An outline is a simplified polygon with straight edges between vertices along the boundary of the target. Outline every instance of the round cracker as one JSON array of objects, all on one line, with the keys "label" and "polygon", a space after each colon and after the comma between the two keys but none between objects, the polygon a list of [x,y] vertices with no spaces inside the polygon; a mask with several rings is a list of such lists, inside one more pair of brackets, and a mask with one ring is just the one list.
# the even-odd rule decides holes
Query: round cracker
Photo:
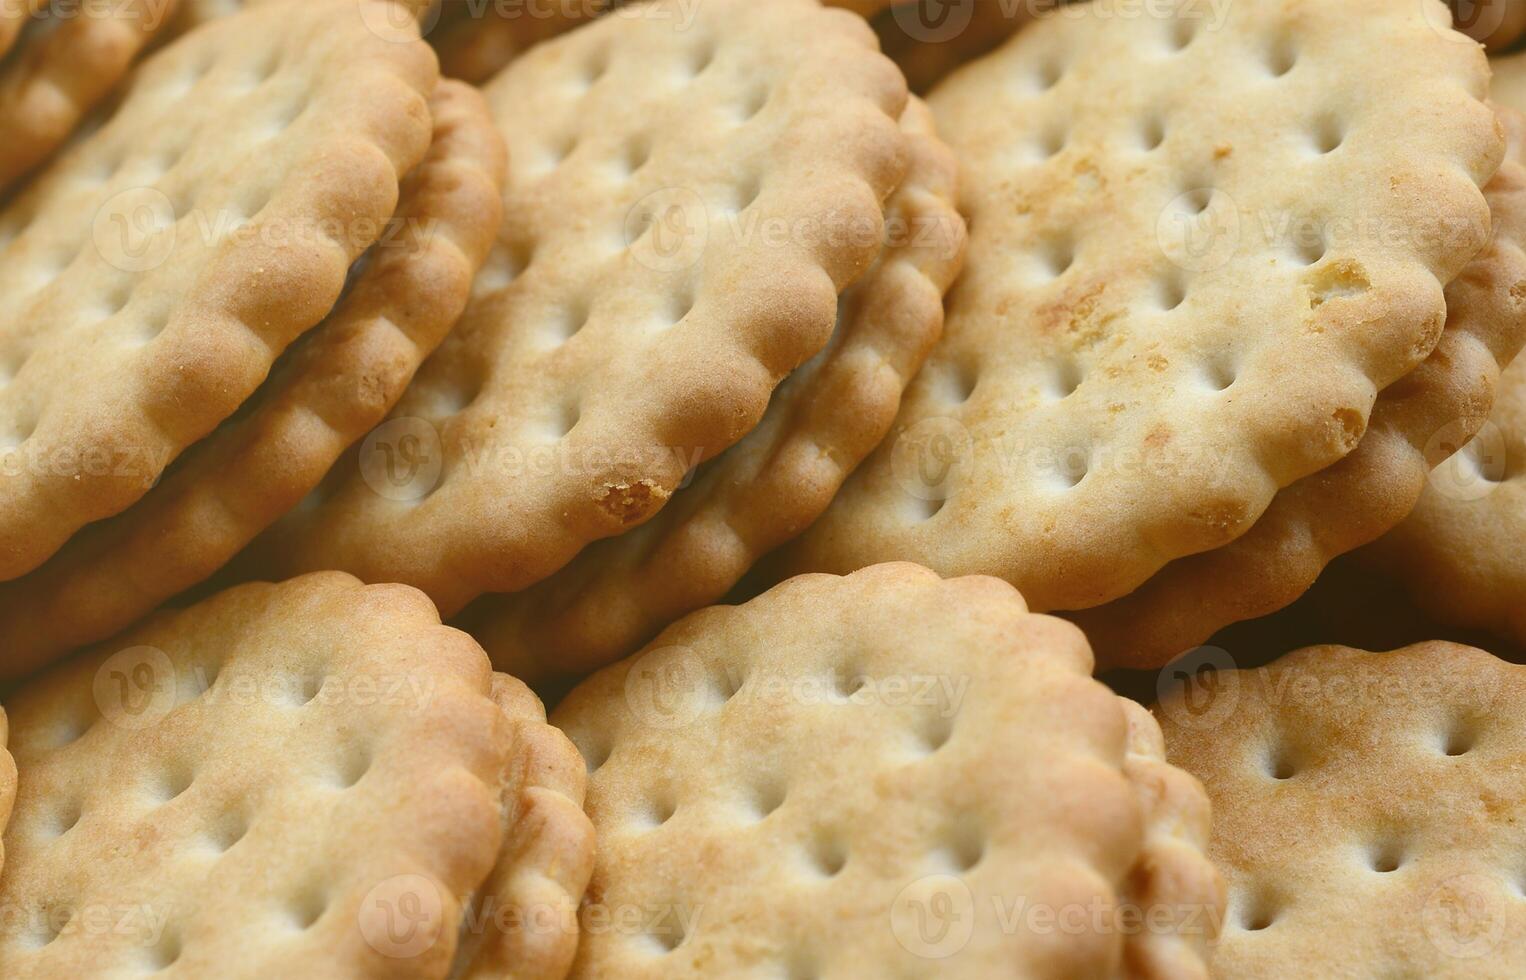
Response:
[{"label": "round cracker", "polygon": [[265,3],[185,37],[145,62],[107,121],[60,156],[0,213],[0,509],[0,580],[34,569],[85,523],[116,514],[145,494],[170,460],[228,416],[254,392],[286,345],[324,317],[338,297],[350,265],[380,233],[397,203],[398,176],[423,158],[431,134],[426,95],[436,84],[435,60],[415,32],[389,30],[371,0]]},{"label": "round cracker", "polygon": [[[1057,620],[1029,615],[1016,591],[992,579],[941,580],[924,569],[897,563],[845,577],[799,577],[740,607],[714,607],[681,620],[640,653],[593,676],[572,692],[553,715],[589,762],[588,811],[601,840],[573,977],[665,978],[758,975],[1122,977],[1198,976],[1215,917],[1178,918],[1188,909],[1211,913],[1220,899],[1217,882],[1192,843],[1207,832],[1202,792],[1190,778],[1134,778],[1164,766],[1130,751],[1149,745],[1148,726],[1130,743],[1130,717],[1119,699],[1090,677],[1091,658],[1081,633]],[[1120,927],[1124,908],[1141,899],[1157,936]],[[1001,927],[997,914],[1051,914],[1050,928]],[[1147,966],[1168,961],[1184,968],[1160,974]]]},{"label": "round cracker", "polygon": [[723,598],[757,560],[808,526],[827,506],[845,478],[886,435],[907,382],[914,376],[943,325],[942,297],[962,266],[966,228],[954,207],[958,164],[935,134],[930,112],[916,99],[901,117],[909,148],[908,175],[886,205],[886,244],[875,266],[843,293],[837,328],[829,345],[776,389],[761,423],[738,444],[704,466],[656,517],[624,535],[590,545],[558,573],[521,593],[480,599],[462,616],[462,625],[482,642],[495,664],[532,683],[580,677],[629,653],[679,617]]},{"label": "round cracker", "polygon": [[0,646],[6,653],[0,676],[17,677],[70,650],[107,637],[213,574],[264,529],[304,500],[344,452],[386,416],[425,357],[438,345],[465,307],[471,282],[498,233],[506,162],[503,143],[479,93],[463,83],[443,80],[430,98],[435,135],[427,157],[402,181],[399,205],[380,241],[369,250],[339,306],[288,350],[262,386],[237,414],[182,455],[160,483],[124,513],[84,528],[40,568],[0,587]]},{"label": "round cracker", "polygon": [[1132,594],[1099,607],[1066,615],[1086,631],[1099,663],[1107,667],[1153,668],[1200,644],[1229,624],[1271,614],[1301,597],[1333,559],[1375,540],[1407,518],[1426,490],[1430,469],[1478,433],[1501,385],[1501,365],[1511,363],[1526,341],[1526,144],[1526,120],[1512,109],[1498,110],[1509,137],[1509,156],[1484,191],[1492,211],[1492,242],[1446,289],[1448,316],[1443,338],[1423,365],[1378,395],[1367,431],[1358,447],[1341,461],[1280,491],[1251,531],[1222,548],[1173,561]]},{"label": "round cracker", "polygon": [[419,373],[392,418],[417,420],[440,464],[407,500],[377,493],[363,477],[364,456],[320,507],[278,524],[257,546],[262,569],[340,566],[367,580],[412,582],[430,594],[448,616],[483,592],[517,592],[557,570],[587,543],[628,530],[656,514],[690,469],[735,443],[760,420],[774,386],[826,343],[835,321],[837,294],[873,261],[882,240],[883,202],[905,174],[905,145],[895,121],[905,107],[904,79],[876,50],[872,33],[860,18],[804,0],[711,0],[697,7],[664,0],[619,11],[531,50],[484,90],[511,148],[504,228],[461,322]]},{"label": "round cracker", "polygon": [[1526,698],[1526,670],[1469,647],[1433,641],[1382,654],[1331,646],[1300,649],[1263,668],[1194,674],[1191,688],[1171,690],[1156,708],[1170,760],[1202,781],[1214,808],[1210,856],[1229,882],[1229,905],[1212,964],[1219,977],[1335,976],[1512,977],[1526,974],[1526,905],[1520,898],[1521,859],[1518,801],[1526,795],[1526,770],[1520,763],[1526,728],[1517,706]]},{"label": "round cracker", "polygon": [[488,659],[468,636],[443,626],[424,596],[403,586],[365,586],[340,573],[322,573],[281,584],[240,586],[184,611],[165,613],[25,684],[9,696],[13,750],[20,775],[0,896],[8,914],[0,931],[0,951],[9,977],[80,976],[112,971],[174,970],[191,976],[445,977],[455,954],[462,902],[486,879],[502,847],[504,777],[514,757],[504,710],[493,700]]},{"label": "round cracker", "polygon": [[945,336],[906,395],[893,437],[849,480],[834,505],[799,542],[797,569],[846,570],[890,557],[912,558],[946,574],[989,573],[1015,583],[1037,609],[1086,608],[1127,594],[1171,559],[1224,545],[1248,530],[1279,489],[1344,457],[1361,438],[1377,392],[1411,371],[1438,342],[1444,321],[1443,287],[1488,240],[1488,210],[1480,189],[1500,163],[1504,141],[1484,97],[1488,71],[1478,46],[1432,27],[1438,4],[1308,0],[1220,7],[1212,21],[1201,5],[1182,0],[1168,17],[1138,18],[1136,7],[1110,1],[1067,7],[1029,26],[997,52],[953,75],[930,98],[943,136],[959,154],[971,243],[966,272],[949,296]]}]

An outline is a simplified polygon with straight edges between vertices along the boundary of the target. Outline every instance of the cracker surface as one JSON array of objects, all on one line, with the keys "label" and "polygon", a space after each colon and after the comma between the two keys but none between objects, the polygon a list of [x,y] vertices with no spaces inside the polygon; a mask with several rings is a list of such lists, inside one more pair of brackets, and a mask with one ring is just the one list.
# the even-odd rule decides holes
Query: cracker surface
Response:
[{"label": "cracker surface", "polygon": [[927,107],[915,99],[902,117],[910,161],[906,178],[886,205],[885,246],[874,267],[844,293],[834,336],[825,349],[776,388],[762,422],[737,445],[705,465],[654,519],[624,535],[590,545],[561,571],[521,593],[480,599],[464,614],[460,624],[481,641],[495,664],[532,683],[583,675],[630,653],[678,617],[722,599],[757,560],[806,527],[824,510],[848,473],[874,448],[892,423],[901,394],[942,329],[942,296],[962,266],[965,227],[954,206],[958,163],[937,137]]},{"label": "cracker surface", "polygon": [[[465,307],[470,284],[498,233],[506,163],[503,142],[479,93],[462,83],[446,80],[431,95],[434,138],[426,158],[403,179],[398,210],[358,266],[338,307],[287,351],[258,391],[227,422],[186,451],[158,484],[126,512],[83,529],[42,567],[0,587],[0,676],[16,677],[61,654],[112,634],[219,570],[259,533],[313,492],[335,461],[385,417],[424,358],[435,348]],[[383,490],[390,486],[384,469],[374,474]]]},{"label": "cracker surface", "polygon": [[1267,667],[1195,677],[1191,688],[1174,690],[1156,706],[1170,761],[1201,780],[1213,805],[1213,830],[1208,854],[1229,882],[1229,907],[1212,963],[1216,976],[1243,978],[1305,976],[1517,977],[1526,972],[1526,906],[1521,901],[1518,802],[1526,792],[1521,755],[1526,731],[1516,707],[1526,695],[1526,671],[1479,649],[1432,641],[1383,654],[1338,647],[1312,647],[1288,654]]},{"label": "cracker surface", "polygon": [[[1358,447],[1341,461],[1282,490],[1250,531],[1225,547],[1173,561],[1127,597],[1069,615],[1086,632],[1102,665],[1153,668],[1200,644],[1229,624],[1270,614],[1302,596],[1333,558],[1376,540],[1406,518],[1442,479],[1427,476],[1485,426],[1497,395],[1508,402],[1516,385],[1500,373],[1526,342],[1526,227],[1526,119],[1512,109],[1499,109],[1511,145],[1508,158],[1484,190],[1491,209],[1492,241],[1446,289],[1447,324],[1441,341],[1419,368],[1379,394],[1369,425]],[[1511,579],[1496,566],[1476,573],[1472,586],[1498,596]],[[1490,515],[1495,541],[1508,535],[1509,504]],[[1477,549],[1458,542],[1459,565]]]},{"label": "cracker surface", "polygon": [[455,955],[462,904],[487,877],[502,848],[504,776],[514,750],[486,657],[468,636],[443,626],[423,595],[402,586],[364,586],[342,573],[322,573],[281,584],[240,586],[186,610],[167,612],[27,683],[10,695],[11,746],[20,773],[0,892],[7,914],[0,942],[7,977],[95,976],[105,972],[171,970],[190,976],[445,977]]},{"label": "cracker surface", "polygon": [[313,0],[262,4],[188,35],[145,61],[99,128],[78,139],[0,211],[0,454],[0,579],[11,579],[38,566],[84,524],[118,513],[146,493],[173,458],[234,412],[264,380],[277,354],[327,313],[339,295],[351,263],[380,233],[397,203],[398,177],[425,155],[431,132],[426,98],[438,79],[433,58],[413,28],[390,30],[385,17],[366,16],[380,0]]},{"label": "cracker surface", "polygon": [[[797,577],[744,606],[710,608],[677,622],[643,651],[582,683],[552,714],[589,763],[588,812],[601,838],[584,921],[630,909],[644,910],[636,928],[585,929],[572,977],[677,977],[733,975],[821,975],[987,977],[1015,972],[1034,977],[1199,976],[1221,888],[1193,846],[1206,832],[1201,788],[1181,773],[1156,783],[1140,773],[1161,765],[1146,726],[1131,743],[1129,711],[1090,675],[1091,658],[1081,633],[1057,620],[1030,615],[1016,591],[993,579],[941,580],[923,568],[895,563],[849,575]],[[1148,938],[1116,924],[1138,912],[1148,913],[1159,932]]]},{"label": "cracker surface", "polygon": [[1171,559],[1221,546],[1248,531],[1279,489],[1344,457],[1361,439],[1377,393],[1414,369],[1438,343],[1444,322],[1443,288],[1487,242],[1490,221],[1481,189],[1500,164],[1504,143],[1486,96],[1487,66],[1479,47],[1433,25],[1437,3],[1295,1],[1228,5],[1212,18],[1198,4],[1174,4],[1171,18],[1128,17],[1126,5],[1103,2],[1067,7],[1021,31],[997,52],[955,73],[930,96],[941,134],[962,157],[963,210],[972,227],[966,272],[950,293],[944,337],[907,393],[892,436],[850,479],[826,515],[799,541],[797,570],[843,571],[890,557],[916,560],[946,574],[989,573],[1013,582],[1036,609],[1087,608],[1129,593]]},{"label": "cracker surface", "polygon": [[905,107],[905,84],[861,18],[804,0],[712,0],[696,7],[665,0],[592,22],[519,58],[484,90],[511,150],[503,229],[460,323],[419,373],[392,416],[411,420],[438,465],[422,471],[412,495],[378,495],[355,468],[319,507],[279,526],[260,556],[273,569],[344,567],[366,580],[412,582],[432,596],[448,616],[482,592],[515,592],[554,572],[589,542],[628,530],[656,514],[691,469],[733,444],[757,424],[775,385],[825,344],[834,325],[838,292],[872,263],[882,240],[883,202],[905,174],[905,142],[895,122]]}]

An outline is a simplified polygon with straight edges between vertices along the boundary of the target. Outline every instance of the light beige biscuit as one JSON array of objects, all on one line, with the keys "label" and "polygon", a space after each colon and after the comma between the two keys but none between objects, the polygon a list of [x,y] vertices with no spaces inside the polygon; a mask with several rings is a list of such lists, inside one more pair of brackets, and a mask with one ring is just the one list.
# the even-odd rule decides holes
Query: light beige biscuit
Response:
[{"label": "light beige biscuit", "polygon": [[914,559],[945,574],[989,573],[1013,582],[1036,609],[1087,608],[1129,593],[1171,559],[1221,546],[1249,530],[1278,489],[1336,462],[1358,444],[1378,391],[1412,371],[1440,340],[1444,319],[1443,287],[1488,240],[1488,209],[1480,189],[1500,164],[1504,140],[1485,97],[1488,69],[1479,47],[1432,25],[1439,4],[1311,0],[1205,7],[1182,0],[1171,17],[1140,18],[1108,1],[1064,8],[1021,31],[1001,49],[949,78],[930,98],[942,135],[962,158],[963,210],[972,227],[967,269],[950,294],[944,337],[907,393],[892,436],[852,477],[822,519],[796,543],[794,569],[842,571],[893,556]]},{"label": "light beige biscuit", "polygon": [[[53,153],[65,141],[88,112],[117,86],[138,54],[164,25],[178,0],[114,0],[110,3],[45,4],[33,15],[22,34],[16,51],[0,64],[0,122],[6,137],[0,144],[0,192]],[[4,5],[17,10],[32,0],[4,0]]]},{"label": "light beige biscuit", "polygon": [[837,327],[827,347],[776,389],[762,422],[736,446],[705,465],[656,517],[624,535],[590,545],[558,573],[518,594],[482,597],[457,623],[479,639],[496,665],[534,684],[555,678],[578,678],[633,651],[678,617],[722,599],[757,560],[808,526],[826,507],[846,476],[880,441],[893,420],[900,396],[942,328],[942,296],[962,266],[966,228],[954,207],[958,162],[936,136],[927,106],[915,99],[902,118],[910,159],[907,176],[886,205],[886,243],[876,265],[843,294]]},{"label": "light beige biscuit", "polygon": [[1194,674],[1191,688],[1171,689],[1156,708],[1170,761],[1201,780],[1211,800],[1214,820],[1209,854],[1230,885],[1228,911],[1211,965],[1222,978],[1347,977],[1506,978],[1526,975],[1526,903],[1522,903],[1519,802],[1526,794],[1526,767],[1520,765],[1526,725],[1517,707],[1526,696],[1526,670],[1469,647],[1432,641],[1382,654],[1331,646],[1305,648],[1258,669]]},{"label": "light beige biscuit", "polygon": [[[573,977],[860,976],[1203,977],[1202,955],[1213,934],[1222,885],[1194,846],[1208,831],[1201,787],[1164,767],[1149,728],[1091,676],[1091,658],[1081,633],[1058,620],[1030,615],[1014,589],[988,577],[945,581],[916,566],[894,563],[848,575],[799,577],[740,607],[713,607],[681,620],[640,653],[591,677],[552,714],[590,766],[587,807],[600,840]],[[626,909],[625,928],[593,928]],[[1126,923],[1150,920],[1151,936]]]},{"label": "light beige biscuit", "polygon": [[1484,426],[1501,380],[1501,366],[1513,361],[1526,339],[1526,121],[1518,112],[1502,108],[1498,111],[1510,139],[1508,157],[1484,191],[1491,208],[1493,236],[1489,246],[1446,288],[1447,325],[1441,341],[1422,366],[1380,393],[1359,447],[1339,462],[1282,490],[1250,531],[1224,547],[1173,561],[1132,594],[1103,605],[1067,615],[1085,630],[1100,664],[1114,667],[1157,668],[1230,624],[1271,614],[1302,596],[1334,558],[1372,542],[1404,520],[1420,500],[1432,468],[1470,440]]},{"label": "light beige biscuit", "polygon": [[156,53],[135,75],[110,118],[65,151],[0,212],[0,529],[0,579],[13,578],[39,565],[84,524],[118,513],[143,495],[173,458],[231,414],[262,382],[279,352],[330,311],[351,264],[380,233],[397,204],[398,178],[424,156],[431,135],[426,96],[437,84],[434,58],[414,30],[391,32],[367,14],[380,0],[269,2],[213,24]]},{"label": "light beige biscuit", "polygon": [[593,868],[595,848],[594,829],[583,809],[587,775],[582,758],[563,732],[547,724],[544,706],[519,680],[500,673],[493,676],[493,695],[510,721],[513,747],[504,781],[503,813],[504,843],[496,866],[463,910],[461,942],[451,980],[503,980],[507,978],[564,979],[571,966],[578,942],[578,909]]},{"label": "light beige biscuit", "polygon": [[[526,791],[524,741],[510,730],[536,721],[534,700],[496,698],[487,657],[466,634],[444,627],[423,595],[403,586],[365,586],[340,573],[322,573],[284,583],[242,586],[182,611],[167,612],[25,684],[11,694],[12,748],[20,775],[0,892],[7,914],[0,935],[0,960],[8,977],[52,977],[169,970],[188,976],[445,977],[456,955],[462,910],[504,853],[503,803]],[[115,910],[111,929],[99,927],[103,910]]]},{"label": "light beige biscuit", "polygon": [[516,592],[553,573],[589,542],[623,532],[653,517],[691,469],[735,443],[759,422],[775,385],[828,342],[835,321],[838,293],[871,264],[882,243],[883,203],[905,173],[907,147],[896,123],[907,99],[902,76],[877,50],[863,19],[804,0],[711,0],[698,6],[662,0],[602,18],[521,57],[485,89],[511,153],[503,232],[460,323],[418,374],[387,426],[427,445],[406,492],[377,492],[364,453],[317,506],[275,526],[252,556],[260,569],[343,568],[366,580],[410,582],[430,594],[448,616],[483,592]]},{"label": "light beige biscuit", "polygon": [[0,676],[15,678],[61,654],[111,635],[217,571],[256,535],[303,500],[340,456],[385,417],[424,358],[437,346],[464,308],[471,282],[498,233],[506,162],[504,145],[479,93],[463,83],[444,80],[430,97],[435,136],[427,157],[402,181],[399,208],[361,264],[339,306],[288,350],[262,386],[235,416],[183,454],[154,488],[124,513],[86,527],[37,570],[0,586]]}]

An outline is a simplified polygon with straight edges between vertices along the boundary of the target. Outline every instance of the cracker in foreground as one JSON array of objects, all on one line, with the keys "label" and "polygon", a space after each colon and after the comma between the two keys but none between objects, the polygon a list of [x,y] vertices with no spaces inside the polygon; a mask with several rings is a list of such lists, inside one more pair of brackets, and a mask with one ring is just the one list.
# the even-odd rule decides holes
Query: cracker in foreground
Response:
[{"label": "cracker in foreground", "polygon": [[[1095,608],[1068,614],[1087,634],[1099,662],[1106,667],[1156,668],[1202,643],[1226,625],[1271,614],[1305,594],[1332,559],[1374,541],[1401,522],[1439,482],[1426,480],[1433,469],[1481,430],[1498,391],[1508,402],[1513,385],[1500,375],[1526,342],[1526,229],[1526,119],[1512,109],[1498,109],[1511,145],[1507,158],[1485,189],[1494,229],[1490,243],[1446,289],[1447,324],[1440,342],[1421,366],[1379,394],[1367,431],[1356,449],[1339,462],[1280,491],[1251,530],[1225,547],[1172,561],[1132,594]],[[1477,552],[1518,555],[1520,548],[1489,546],[1507,537],[1512,515],[1506,503],[1479,541],[1458,540],[1452,565],[1470,565],[1468,593],[1508,595],[1512,578],[1497,567],[1478,568]],[[1451,586],[1432,592],[1434,605],[1447,606],[1456,590]],[[1526,596],[1526,574],[1513,577],[1517,596]],[[1445,565],[1398,561],[1399,566],[1435,567],[1440,575]]]},{"label": "cracker in foreground", "polygon": [[1506,978],[1526,975],[1526,904],[1521,901],[1520,801],[1526,797],[1526,725],[1518,708],[1526,694],[1526,670],[1473,648],[1431,641],[1388,653],[1372,653],[1341,647],[1311,647],[1288,655],[1264,668],[1194,677],[1192,689],[1172,691],[1156,707],[1171,762],[1201,779],[1213,804],[1211,856],[1230,884],[1229,910],[1212,964],[1217,977],[1243,978],[1304,976]]},{"label": "cracker in foreground", "polygon": [[[1090,676],[1091,658],[1080,632],[1058,620],[1030,615],[1014,589],[993,579],[941,580],[924,569],[897,563],[845,577],[799,577],[740,607],[713,607],[681,620],[635,657],[600,672],[573,691],[552,716],[581,750],[590,771],[586,807],[601,838],[573,977],[854,976],[1201,977],[1223,887],[1198,850],[1208,830],[1201,787],[1161,761],[1158,732]],[[594,928],[599,919],[628,909],[645,910],[638,928]],[[1122,924],[1150,920],[1150,934]]]},{"label": "cracker in foreground", "polygon": [[902,117],[911,162],[905,179],[886,205],[886,245],[876,264],[843,294],[837,328],[827,347],[776,389],[762,422],[737,445],[704,466],[654,519],[623,535],[590,545],[562,570],[521,593],[481,598],[459,623],[481,641],[496,665],[531,683],[581,677],[632,652],[677,618],[723,598],[757,560],[805,528],[824,510],[848,473],[874,448],[890,426],[906,383],[913,377],[942,327],[942,296],[962,266],[965,227],[954,206],[958,163],[936,136],[927,106],[914,99]]},{"label": "cracker in foreground", "polygon": [[[567,754],[534,750],[530,741],[553,738],[532,695],[494,679],[484,653],[466,635],[442,626],[424,596],[403,586],[365,586],[340,573],[322,573],[281,584],[241,586],[182,611],[165,613],[27,683],[11,695],[12,745],[20,776],[15,809],[4,839],[7,857],[0,898],[8,910],[0,951],[8,977],[49,977],[172,969],[189,976],[446,977],[456,956],[463,910],[491,875],[514,881],[565,862],[573,871],[588,855],[577,839],[576,779],[561,779],[569,796],[536,826],[524,821],[526,801],[542,791],[547,764],[565,773]],[[100,908],[133,911],[110,930],[95,926]],[[492,936],[492,944],[525,945],[510,932]]]},{"label": "cracker in foreground", "polygon": [[319,506],[277,524],[255,554],[262,576],[279,577],[288,569],[343,568],[368,581],[406,581],[428,592],[448,616],[483,592],[517,592],[557,570],[589,542],[624,532],[655,515],[691,469],[735,443],[758,423],[775,386],[831,337],[839,291],[871,264],[882,242],[883,202],[904,176],[906,147],[896,123],[907,99],[903,78],[875,48],[873,34],[861,18],[805,0],[707,0],[683,22],[679,0],[662,0],[634,15],[606,17],[531,50],[484,89],[511,152],[503,230],[460,323],[418,374],[388,423],[421,444],[432,466],[414,468],[407,493],[378,493],[364,477],[369,453],[399,457],[400,444],[383,432]]},{"label": "cracker in foreground", "polygon": [[431,134],[426,97],[438,80],[433,58],[414,27],[389,34],[365,15],[381,0],[298,0],[261,4],[199,30],[153,55],[136,74],[108,120],[68,148],[0,212],[0,503],[0,580],[34,569],[84,524],[116,514],[145,494],[173,458],[231,414],[259,386],[279,352],[327,313],[339,295],[351,263],[379,235],[397,202],[398,178],[424,156]]},{"label": "cracker in foreground", "polygon": [[109,636],[216,572],[261,531],[305,499],[340,456],[385,417],[424,358],[435,348],[465,307],[471,282],[498,233],[505,165],[505,146],[478,91],[446,79],[430,96],[435,135],[428,155],[402,182],[399,208],[358,267],[339,306],[288,350],[258,391],[226,423],[184,453],[164,479],[124,513],[84,528],[40,568],[0,587],[0,676],[15,678],[66,652]]},{"label": "cracker in foreground", "polygon": [[1199,4],[1177,3],[1171,18],[1126,17],[1105,2],[1079,5],[1038,20],[996,52],[949,77],[930,97],[942,135],[962,158],[963,211],[972,225],[967,268],[950,294],[944,337],[908,391],[891,437],[849,480],[831,508],[799,541],[792,570],[844,571],[891,557],[913,559],[945,574],[991,574],[1014,583],[1036,610],[1086,608],[1129,593],[1171,559],[1221,546],[1247,531],[1280,489],[1343,458],[1361,439],[1377,392],[1412,371],[1437,345],[1444,321],[1443,287],[1488,240],[1488,209],[1480,189],[1501,163],[1503,140],[1486,96],[1487,66],[1478,46],[1434,30],[1426,3],[1292,1],[1226,5],[1210,23]]}]

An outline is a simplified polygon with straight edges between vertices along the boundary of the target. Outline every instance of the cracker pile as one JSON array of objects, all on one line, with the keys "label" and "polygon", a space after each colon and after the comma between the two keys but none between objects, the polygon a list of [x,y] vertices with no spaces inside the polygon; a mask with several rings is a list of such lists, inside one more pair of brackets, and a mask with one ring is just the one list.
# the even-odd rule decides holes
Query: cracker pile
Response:
[{"label": "cracker pile", "polygon": [[0,0],[0,977],[822,978],[1504,977],[1526,976],[1521,827],[1526,823],[1526,332],[1526,50],[1526,4],[1512,0],[1036,0]]}]

